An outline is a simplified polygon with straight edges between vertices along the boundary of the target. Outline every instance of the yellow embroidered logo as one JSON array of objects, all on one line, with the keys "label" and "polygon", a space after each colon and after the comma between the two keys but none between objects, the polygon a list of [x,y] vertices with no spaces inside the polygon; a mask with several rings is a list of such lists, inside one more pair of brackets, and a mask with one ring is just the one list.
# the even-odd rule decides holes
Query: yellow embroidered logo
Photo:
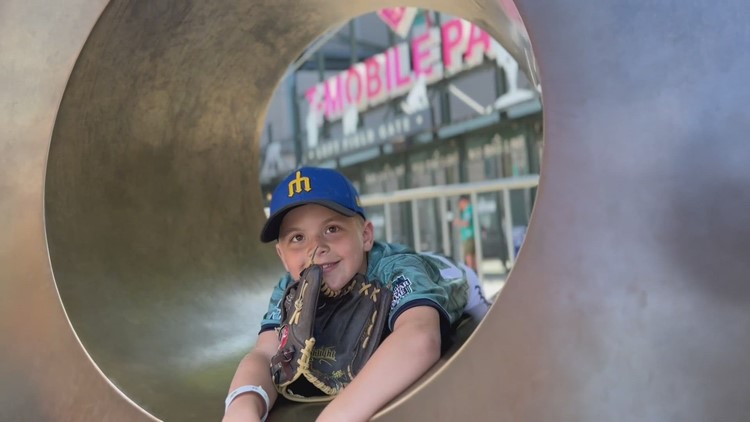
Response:
[{"label": "yellow embroidered logo", "polygon": [[296,171],[296,178],[289,182],[288,186],[289,192],[288,196],[293,197],[295,193],[300,193],[304,190],[306,192],[311,192],[310,179],[307,177],[302,177],[300,171]]}]

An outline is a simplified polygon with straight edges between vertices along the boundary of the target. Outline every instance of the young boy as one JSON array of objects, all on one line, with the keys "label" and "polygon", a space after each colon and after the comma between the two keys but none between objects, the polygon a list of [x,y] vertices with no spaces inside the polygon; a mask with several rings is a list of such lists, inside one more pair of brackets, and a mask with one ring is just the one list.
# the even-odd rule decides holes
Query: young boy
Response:
[{"label": "young boy", "polygon": [[416,253],[402,246],[375,241],[373,224],[367,220],[356,190],[347,178],[335,170],[305,166],[290,174],[274,191],[270,206],[270,216],[261,232],[262,242],[276,241],[276,250],[287,272],[275,288],[255,346],[241,361],[231,383],[224,421],[263,421],[277,396],[269,369],[271,359],[279,348],[279,339],[275,329],[281,325],[281,309],[285,288],[296,279],[313,259],[322,267],[324,287],[335,292],[347,286],[357,272],[364,274],[371,280],[379,280],[394,293],[386,326],[387,335],[361,371],[325,408],[319,417],[318,421],[365,421],[427,371],[437,360],[454,324],[465,311],[480,320],[490,305],[483,296],[475,274],[464,265],[457,266],[442,256]]}]

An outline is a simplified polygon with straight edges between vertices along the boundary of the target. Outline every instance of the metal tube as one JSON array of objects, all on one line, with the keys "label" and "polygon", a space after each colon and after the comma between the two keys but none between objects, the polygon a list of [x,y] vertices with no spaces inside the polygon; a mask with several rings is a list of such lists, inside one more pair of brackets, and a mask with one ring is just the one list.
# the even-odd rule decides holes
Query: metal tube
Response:
[{"label": "metal tube", "polygon": [[475,253],[476,271],[480,281],[483,282],[482,254],[481,227],[478,214],[478,196],[477,192],[472,192],[471,195],[473,228],[474,235]]},{"label": "metal tube", "polygon": [[360,196],[361,202],[363,206],[369,206],[381,204],[388,202],[405,202],[415,200],[428,199],[440,197],[458,196],[474,192],[478,193],[495,192],[505,189],[519,189],[537,187],[539,180],[539,175],[530,175],[528,176],[515,177],[460,184],[456,184],[408,189],[384,193],[377,193]]},{"label": "metal tube", "polygon": [[391,210],[390,203],[384,203],[384,213],[386,241],[388,242],[392,242],[392,227]]},{"label": "metal tube", "polygon": [[411,201],[412,220],[413,238],[413,245],[415,251],[420,252],[421,248],[420,227],[420,221],[419,217],[417,203],[417,199]]},{"label": "metal tube", "polygon": [[506,235],[506,243],[508,250],[508,257],[511,267],[515,260],[515,255],[513,239],[513,221],[511,208],[510,203],[510,193],[509,189],[503,189],[503,200],[504,222],[505,229]]},{"label": "metal tube", "polygon": [[445,218],[447,214],[447,202],[445,196],[438,197],[439,203],[439,207],[440,213],[439,217],[440,221],[440,227],[442,235],[442,244],[443,254],[447,256],[451,256],[451,232],[448,227],[448,223]]}]

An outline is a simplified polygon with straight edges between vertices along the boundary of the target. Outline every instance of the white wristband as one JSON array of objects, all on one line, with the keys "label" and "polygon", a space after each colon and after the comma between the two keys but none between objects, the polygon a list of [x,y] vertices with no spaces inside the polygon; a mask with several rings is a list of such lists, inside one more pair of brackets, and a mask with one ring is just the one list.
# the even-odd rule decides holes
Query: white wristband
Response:
[{"label": "white wristband", "polygon": [[231,392],[230,392],[225,401],[225,413],[232,402],[235,398],[242,394],[248,393],[252,392],[257,394],[264,400],[265,406],[264,414],[261,419],[261,422],[265,422],[269,412],[270,402],[269,396],[261,386],[250,385],[246,385],[237,388]]}]

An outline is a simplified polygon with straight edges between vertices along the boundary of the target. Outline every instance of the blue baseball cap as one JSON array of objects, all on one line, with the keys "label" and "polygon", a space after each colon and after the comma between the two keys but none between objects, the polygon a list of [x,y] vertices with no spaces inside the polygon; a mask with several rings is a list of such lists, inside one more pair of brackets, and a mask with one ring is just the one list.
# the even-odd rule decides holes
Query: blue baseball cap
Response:
[{"label": "blue baseball cap", "polygon": [[269,217],[262,229],[260,238],[262,242],[269,242],[278,239],[281,222],[286,214],[295,207],[307,204],[316,204],[324,206],[346,216],[353,216],[358,214],[365,218],[365,213],[361,206],[358,192],[349,180],[341,173],[333,169],[313,167],[301,167],[290,174],[276,187],[271,197]]}]

